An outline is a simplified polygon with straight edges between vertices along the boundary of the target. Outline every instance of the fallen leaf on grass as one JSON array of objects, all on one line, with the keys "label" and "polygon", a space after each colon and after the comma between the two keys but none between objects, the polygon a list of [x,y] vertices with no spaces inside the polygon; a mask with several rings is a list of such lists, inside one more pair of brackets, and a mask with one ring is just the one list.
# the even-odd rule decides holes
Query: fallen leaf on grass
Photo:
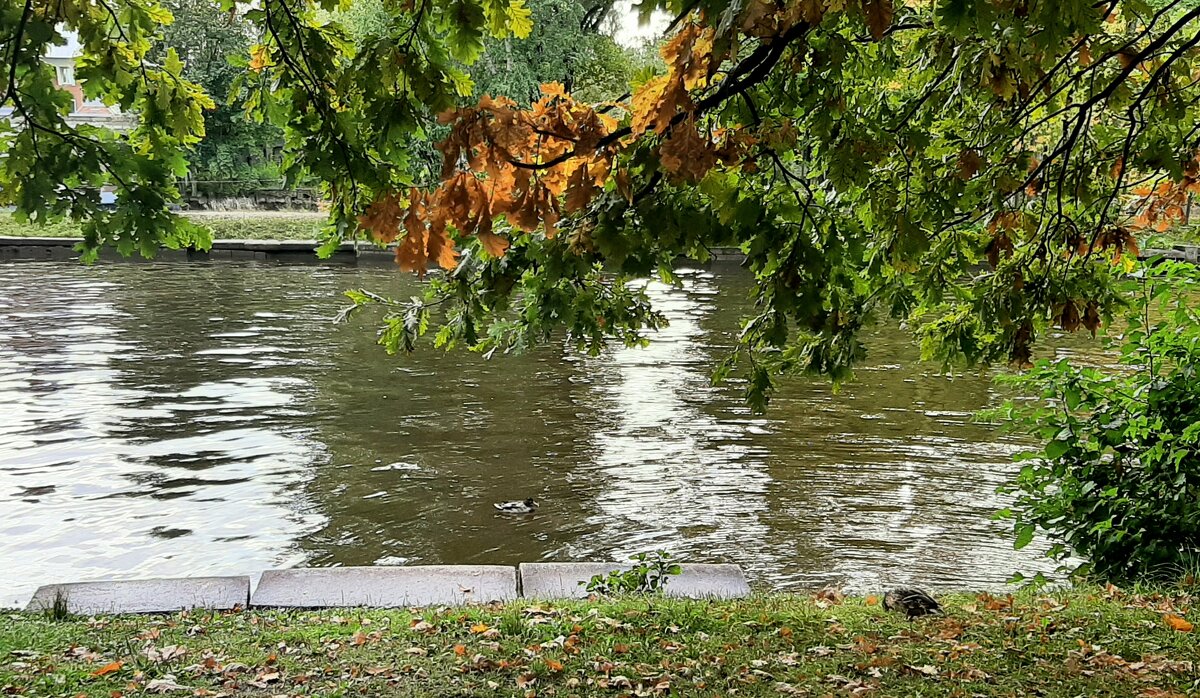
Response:
[{"label": "fallen leaf on grass", "polygon": [[490,629],[489,626],[483,623],[479,623],[474,625],[470,628],[470,632],[474,634],[481,634],[485,633]]},{"label": "fallen leaf on grass", "polygon": [[984,592],[977,596],[977,600],[983,604],[985,609],[991,611],[995,611],[1012,610],[1014,605],[1014,598],[1010,593],[1005,597],[995,597],[988,593]]},{"label": "fallen leaf on grass", "polygon": [[353,634],[351,640],[351,644],[356,646],[360,646],[366,643],[367,639],[366,633],[360,630]]},{"label": "fallen leaf on grass", "polygon": [[457,656],[465,656],[466,652],[466,645],[458,644],[453,647],[454,654]]},{"label": "fallen leaf on grass", "polygon": [[547,658],[545,662],[550,671],[555,672],[559,672],[563,671],[564,667],[562,663],[555,660]]},{"label": "fallen leaf on grass", "polygon": [[409,648],[405,650],[405,653],[410,655],[417,656],[426,656],[428,653],[426,649],[419,647],[414,646]]},{"label": "fallen leaf on grass", "polygon": [[143,654],[151,661],[155,663],[164,663],[183,656],[187,653],[186,648],[176,645],[169,645],[160,649],[152,646],[148,646],[143,649]]},{"label": "fallen leaf on grass", "polygon": [[418,621],[414,621],[410,628],[415,632],[431,633],[436,631],[436,628],[431,624],[423,620]]},{"label": "fallen leaf on grass", "polygon": [[114,661],[97,670],[92,672],[92,676],[97,677],[105,676],[105,675],[119,671],[123,667],[123,662],[119,661]]},{"label": "fallen leaf on grass", "polygon": [[85,647],[74,645],[65,652],[66,656],[81,659],[87,661],[94,661],[99,659],[99,654]]},{"label": "fallen leaf on grass", "polygon": [[174,675],[170,674],[166,674],[163,678],[151,680],[146,686],[146,691],[153,693],[167,693],[177,691],[189,691],[193,690],[177,683]]},{"label": "fallen leaf on grass", "polygon": [[1179,615],[1169,614],[1164,614],[1163,618],[1166,624],[1173,629],[1180,632],[1192,632],[1194,625]]},{"label": "fallen leaf on grass", "polygon": [[248,681],[247,683],[252,686],[265,689],[269,684],[280,681],[280,676],[279,672],[265,672],[257,676],[255,680]]},{"label": "fallen leaf on grass", "polygon": [[629,678],[621,675],[616,675],[610,677],[597,680],[597,685],[602,688],[627,689],[632,688],[632,683]]},{"label": "fallen leaf on grass", "polygon": [[818,606],[822,602],[835,605],[842,603],[845,597],[842,591],[833,587],[825,587],[816,594],[815,598],[818,602]]},{"label": "fallen leaf on grass", "polygon": [[915,673],[931,677],[939,675],[939,671],[934,665],[923,665],[919,666],[909,665],[905,665],[905,669]]},{"label": "fallen leaf on grass", "polygon": [[853,647],[856,651],[866,654],[873,654],[878,651],[879,647],[877,643],[864,636],[860,636],[855,639]]},{"label": "fallen leaf on grass", "polygon": [[866,605],[871,606],[877,605],[879,601],[878,597],[874,595],[870,595],[866,597],[865,602]]}]

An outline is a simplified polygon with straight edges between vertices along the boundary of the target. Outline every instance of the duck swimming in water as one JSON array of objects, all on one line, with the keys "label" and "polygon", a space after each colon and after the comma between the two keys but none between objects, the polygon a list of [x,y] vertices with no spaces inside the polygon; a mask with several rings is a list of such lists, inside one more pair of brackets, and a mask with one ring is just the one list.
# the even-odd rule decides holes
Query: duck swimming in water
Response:
[{"label": "duck swimming in water", "polygon": [[886,610],[904,612],[910,621],[914,618],[937,613],[942,615],[943,611],[937,601],[924,591],[919,589],[900,587],[887,592],[883,599],[883,605]]},{"label": "duck swimming in water", "polygon": [[528,514],[536,511],[539,505],[533,498],[528,498],[523,501],[515,501],[496,503],[493,504],[494,508],[502,513],[511,514]]}]

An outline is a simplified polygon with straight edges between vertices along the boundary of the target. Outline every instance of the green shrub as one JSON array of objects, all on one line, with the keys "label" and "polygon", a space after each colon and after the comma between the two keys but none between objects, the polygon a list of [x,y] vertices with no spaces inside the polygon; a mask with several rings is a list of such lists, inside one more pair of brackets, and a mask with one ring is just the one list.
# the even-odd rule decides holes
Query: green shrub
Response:
[{"label": "green shrub", "polygon": [[1106,580],[1122,581],[1176,578],[1195,564],[1200,541],[1200,316],[1194,308],[1200,286],[1200,272],[1191,265],[1166,261],[1135,272],[1126,333],[1108,339],[1109,346],[1119,350],[1119,367],[1082,367],[1067,359],[1041,362],[1025,374],[1012,380],[1027,394],[1038,392],[1044,403],[1011,402],[1001,411],[1044,444],[1040,451],[1022,455],[1023,468],[1003,490],[1016,495],[1014,506],[1000,514],[1012,520],[1018,549],[1028,544],[1039,529],[1052,541],[1047,555],[1062,562],[1074,554],[1088,560],[1073,571]]},{"label": "green shrub", "polygon": [[581,586],[586,585],[587,592],[605,596],[628,594],[642,594],[659,593],[664,589],[670,576],[682,574],[681,566],[670,561],[672,556],[664,551],[656,551],[653,555],[639,553],[629,558],[637,563],[626,571],[614,570],[605,575],[595,575],[587,582],[580,582]]}]

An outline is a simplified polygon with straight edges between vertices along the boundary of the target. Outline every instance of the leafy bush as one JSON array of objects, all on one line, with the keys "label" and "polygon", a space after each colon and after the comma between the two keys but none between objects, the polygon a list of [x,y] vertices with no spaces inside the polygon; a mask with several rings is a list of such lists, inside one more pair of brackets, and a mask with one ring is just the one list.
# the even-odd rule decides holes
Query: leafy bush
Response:
[{"label": "leafy bush", "polygon": [[1044,441],[1041,451],[1023,455],[1024,467],[1005,490],[1016,495],[1015,504],[1001,515],[1012,519],[1018,549],[1028,544],[1039,529],[1053,542],[1046,554],[1062,562],[1074,553],[1088,559],[1076,572],[1114,581],[1177,577],[1194,565],[1200,545],[1200,316],[1195,309],[1200,271],[1188,264],[1165,262],[1135,272],[1126,332],[1109,340],[1110,347],[1119,349],[1119,368],[1080,367],[1068,359],[1039,362],[1030,372],[1013,380],[1019,387],[1039,391],[1045,404],[1009,403],[1003,411],[1021,427]]},{"label": "leafy bush", "polygon": [[652,556],[646,553],[639,553],[629,558],[637,564],[625,571],[615,570],[605,575],[594,575],[589,582],[580,582],[581,586],[586,584],[587,592],[607,596],[626,594],[660,593],[665,587],[669,577],[683,573],[680,565],[670,562],[671,555],[663,551],[656,551]]}]

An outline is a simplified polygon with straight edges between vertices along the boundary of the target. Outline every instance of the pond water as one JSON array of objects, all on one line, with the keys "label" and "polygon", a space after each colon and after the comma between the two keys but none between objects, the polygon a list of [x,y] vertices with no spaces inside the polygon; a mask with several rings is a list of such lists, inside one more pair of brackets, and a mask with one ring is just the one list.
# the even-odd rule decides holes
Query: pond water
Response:
[{"label": "pond water", "polygon": [[[1030,550],[1016,552],[990,513],[1003,505],[993,490],[1007,475],[1017,444],[971,418],[998,399],[986,375],[948,376],[919,361],[910,338],[896,329],[870,336],[871,357],[854,382],[835,394],[824,381],[788,380],[765,417],[748,413],[736,384],[713,388],[707,378],[749,306],[749,279],[736,269],[686,272],[684,287],[652,289],[672,322],[647,349],[616,349],[592,359],[559,345],[491,361],[461,353],[389,357],[375,345],[370,316],[345,326],[332,324],[348,287],[407,295],[416,282],[390,269],[217,265],[11,263],[0,266],[0,604],[22,604],[39,583],[107,578],[250,573],[271,567],[624,559],[634,552],[666,549],[690,561],[739,563],[761,589],[799,589],[837,582],[859,590],[909,581],[935,588],[1001,586],[1012,572],[1047,569]],[[527,497],[543,502],[533,517],[505,518],[492,512],[491,502]]]}]

